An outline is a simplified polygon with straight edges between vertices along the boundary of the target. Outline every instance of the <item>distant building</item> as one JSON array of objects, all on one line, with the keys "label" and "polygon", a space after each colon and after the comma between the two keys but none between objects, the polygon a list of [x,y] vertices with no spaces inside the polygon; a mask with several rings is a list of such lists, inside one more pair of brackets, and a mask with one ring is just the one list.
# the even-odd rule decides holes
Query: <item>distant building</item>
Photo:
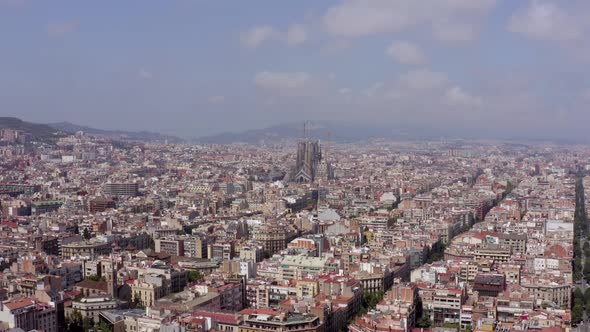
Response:
[{"label": "distant building", "polygon": [[3,183],[1,184],[0,185],[0,192],[2,193],[6,193],[12,196],[17,196],[18,194],[22,194],[31,195],[40,191],[42,186],[38,185],[13,184]]},{"label": "distant building", "polygon": [[136,183],[106,183],[104,189],[104,194],[111,196],[137,196],[139,192],[139,185]]},{"label": "distant building", "polygon": [[90,201],[89,202],[88,211],[91,213],[103,212],[109,209],[114,209],[116,208],[116,204],[114,200],[110,199],[98,198],[99,199],[94,199]]},{"label": "distant building", "polygon": [[95,296],[93,297],[88,297],[79,299],[72,302],[72,307],[67,309],[66,310],[66,316],[70,316],[73,311],[79,311],[82,315],[82,317],[89,317],[93,319],[94,323],[99,323],[99,316],[100,312],[107,310],[113,310],[117,308],[119,304],[118,301],[113,299],[109,297],[99,296]]},{"label": "distant building", "polygon": [[181,239],[176,239],[173,238],[169,239],[155,239],[155,253],[164,253],[175,256],[184,256],[184,241]]},{"label": "distant building", "polygon": [[259,313],[256,309],[252,309],[245,309],[240,312],[243,316],[243,322],[239,327],[239,331],[244,332],[262,332],[267,331],[282,332],[289,331],[312,332],[324,332],[324,325],[317,316],[292,312],[283,312],[268,310],[262,311]]},{"label": "distant building", "polygon": [[55,200],[56,201],[43,201],[33,202],[31,208],[31,214],[34,215],[39,215],[44,213],[53,212],[57,211],[63,204],[63,203],[64,202]]},{"label": "distant building", "polygon": [[106,242],[90,241],[82,241],[80,242],[75,242],[64,245],[62,245],[61,250],[62,258],[66,259],[74,257],[85,257],[93,259],[101,255],[107,255],[112,252],[112,248],[111,244]]},{"label": "distant building", "polygon": [[500,293],[504,291],[506,285],[505,276],[502,274],[478,274],[475,278],[473,286],[473,290],[478,291],[479,295],[483,296],[487,296],[496,297]]}]

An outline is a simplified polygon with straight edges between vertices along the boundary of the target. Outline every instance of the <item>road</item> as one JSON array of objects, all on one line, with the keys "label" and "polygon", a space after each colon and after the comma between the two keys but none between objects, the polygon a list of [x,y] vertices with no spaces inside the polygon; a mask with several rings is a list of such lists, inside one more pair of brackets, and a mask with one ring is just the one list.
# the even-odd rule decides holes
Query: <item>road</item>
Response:
[{"label": "road", "polygon": [[[582,212],[584,221],[588,228],[587,234],[590,234],[590,224],[587,220],[585,214],[586,214],[585,205],[585,195],[583,185],[579,187],[580,183],[579,181],[584,181],[582,180],[576,180],[576,195],[575,199],[576,209],[576,213]],[[584,332],[590,332],[590,317],[584,309],[583,320],[578,326],[573,328],[573,331]],[[583,250],[585,243],[589,242],[588,238],[581,233],[580,240],[580,247],[581,257],[580,262],[584,267],[586,258]],[[584,276],[586,274],[582,270],[582,277],[580,281],[575,286],[580,289],[584,292],[589,286],[587,281]]]}]

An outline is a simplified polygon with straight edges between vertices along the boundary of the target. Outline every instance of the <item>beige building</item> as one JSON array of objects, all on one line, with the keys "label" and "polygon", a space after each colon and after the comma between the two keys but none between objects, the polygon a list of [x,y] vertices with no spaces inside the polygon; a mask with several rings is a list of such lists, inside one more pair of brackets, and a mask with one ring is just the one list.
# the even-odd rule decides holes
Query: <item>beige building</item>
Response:
[{"label": "beige building", "polygon": [[299,280],[296,285],[297,295],[298,298],[305,297],[312,297],[316,296],[319,292],[319,284],[317,280]]},{"label": "beige building", "polygon": [[165,318],[160,311],[148,308],[146,309],[140,309],[118,310],[100,312],[100,320],[106,323],[110,328],[112,332],[159,332],[162,327],[162,323]]},{"label": "beige building", "polygon": [[244,246],[246,247],[242,247],[239,251],[239,255],[240,259],[247,261],[252,261],[256,263],[257,263],[263,260],[263,248],[255,246]]},{"label": "beige building", "polygon": [[207,245],[207,241],[200,238],[191,237],[184,240],[184,256],[188,257],[203,258],[207,258],[208,252]]},{"label": "beige building", "polygon": [[545,303],[553,303],[562,308],[569,308],[571,305],[571,284],[567,283],[550,282],[546,280],[522,280],[521,284],[523,291],[534,296],[535,302],[535,308],[539,308]]},{"label": "beige building", "polygon": [[99,316],[100,312],[107,310],[111,310],[116,309],[118,305],[117,301],[109,297],[89,297],[72,301],[72,307],[66,308],[65,315],[69,317],[74,310],[75,310],[80,312],[83,318],[87,318],[88,317],[92,318],[95,323],[99,323]]},{"label": "beige building", "polygon": [[261,332],[265,331],[280,332],[294,331],[303,332],[324,332],[324,323],[320,321],[319,317],[313,315],[290,312],[276,312],[276,314],[268,314],[270,313],[258,314],[254,309],[246,309],[241,312],[243,315],[243,321],[239,327],[239,332]]},{"label": "beige building", "polygon": [[155,253],[164,253],[168,254],[172,256],[184,256],[184,242],[182,239],[170,238],[166,238],[162,239],[154,239],[155,245]]},{"label": "beige building", "polygon": [[501,234],[499,237],[499,241],[500,245],[507,246],[511,248],[513,253],[525,253],[526,249],[527,237],[525,234]]},{"label": "beige building", "polygon": [[111,244],[106,242],[90,241],[82,241],[80,242],[75,242],[67,244],[62,244],[62,258],[66,259],[69,258],[82,257],[86,258],[93,259],[101,255],[107,255],[112,252],[112,248]]},{"label": "beige building", "polygon": [[136,280],[131,286],[132,297],[132,301],[139,303],[144,306],[153,306],[156,300],[166,295],[164,291],[163,287],[150,283],[140,281]]},{"label": "beige building", "polygon": [[473,253],[474,259],[479,260],[493,260],[496,262],[506,262],[510,259],[511,255],[511,250],[510,246],[495,245],[489,244],[484,247],[477,248]]}]

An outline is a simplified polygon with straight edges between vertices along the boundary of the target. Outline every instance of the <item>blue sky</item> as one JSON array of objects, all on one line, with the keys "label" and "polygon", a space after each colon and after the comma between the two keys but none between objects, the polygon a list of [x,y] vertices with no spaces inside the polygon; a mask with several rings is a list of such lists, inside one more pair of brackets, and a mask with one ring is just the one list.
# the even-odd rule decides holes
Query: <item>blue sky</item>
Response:
[{"label": "blue sky", "polygon": [[108,129],[154,130],[189,137],[261,127],[291,121],[336,119],[341,121],[443,128],[450,133],[481,133],[485,136],[510,137],[584,138],[590,114],[585,108],[590,98],[588,77],[590,4],[586,1],[530,0],[394,0],[282,1],[270,0],[64,1],[0,0],[0,113],[38,122],[66,121]]}]

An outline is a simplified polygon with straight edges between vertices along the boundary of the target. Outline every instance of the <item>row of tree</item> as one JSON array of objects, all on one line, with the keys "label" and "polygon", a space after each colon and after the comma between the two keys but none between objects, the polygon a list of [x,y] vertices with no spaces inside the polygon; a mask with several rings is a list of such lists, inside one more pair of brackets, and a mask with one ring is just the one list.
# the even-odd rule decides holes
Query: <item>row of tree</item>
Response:
[{"label": "row of tree", "polygon": [[572,322],[579,323],[583,318],[584,312],[590,316],[590,288],[587,288],[584,293],[580,288],[576,288],[573,294],[572,317]]},{"label": "row of tree", "polygon": [[74,310],[70,315],[66,317],[66,331],[73,332],[86,332],[91,330],[107,332],[112,332],[109,326],[104,322],[95,323],[93,317],[83,317],[80,311]]},{"label": "row of tree", "polygon": [[[585,196],[583,184],[583,175],[579,175],[576,181],[575,191],[574,236],[574,255],[573,278],[576,283],[582,279],[586,280],[590,280],[590,244],[586,241],[589,234],[589,228],[585,205]],[[584,312],[590,316],[590,288],[584,292],[577,286],[573,293],[571,318],[574,325],[576,325],[584,319]],[[584,263],[581,262],[584,257]]]},{"label": "row of tree", "polygon": [[[579,176],[576,182],[575,189],[576,195],[575,202],[574,225],[574,273],[573,277],[575,282],[579,281],[583,277],[590,281],[590,261],[588,261],[589,255],[585,253],[583,256],[581,243],[585,241],[589,231],[585,206],[585,196],[583,184],[583,177]],[[586,258],[582,266],[582,257],[585,256]],[[587,251],[585,243],[584,247],[584,251]]]}]

